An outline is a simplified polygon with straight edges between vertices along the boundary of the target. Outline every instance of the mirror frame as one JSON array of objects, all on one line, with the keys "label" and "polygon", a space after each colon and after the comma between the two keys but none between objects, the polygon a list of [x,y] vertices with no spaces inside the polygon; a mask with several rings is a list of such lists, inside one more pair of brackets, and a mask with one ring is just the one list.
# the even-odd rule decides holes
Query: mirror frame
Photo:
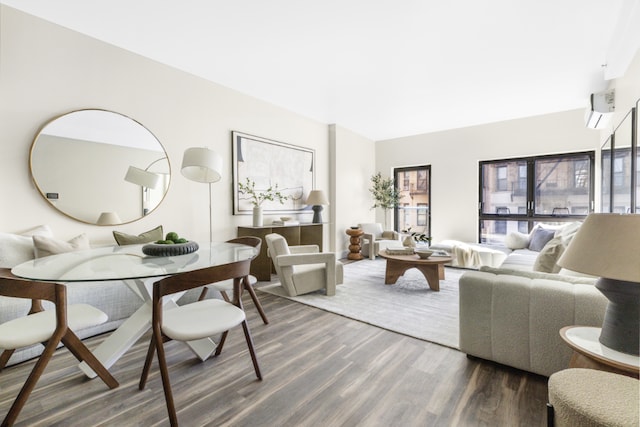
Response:
[{"label": "mirror frame", "polygon": [[[170,161],[166,150],[158,138],[147,128],[135,119],[120,113],[104,109],[94,108],[88,108],[70,111],[54,117],[46,122],[41,126],[33,139],[30,149],[29,158],[29,169],[32,181],[43,198],[58,212],[74,220],[88,224],[102,226],[110,226],[126,224],[142,219],[160,206],[169,191],[172,173]],[[84,112],[107,113],[112,116],[108,119],[119,120],[126,120],[121,122],[143,133],[148,140],[153,139],[163,153],[163,157],[150,161],[147,170],[154,165],[159,166],[159,160],[166,160],[166,172],[155,172],[161,176],[161,183],[165,191],[160,195],[156,189],[141,187],[135,189],[131,181],[125,183],[125,186],[131,185],[133,190],[140,195],[132,195],[127,188],[127,198],[138,198],[139,204],[133,209],[129,203],[126,209],[132,211],[139,208],[139,214],[135,215],[130,213],[117,222],[97,223],[102,214],[108,214],[113,212],[103,212],[102,208],[97,208],[94,221],[89,220],[87,214],[70,209],[62,209],[57,204],[56,193],[49,193],[43,187],[47,184],[43,182],[38,182],[37,173],[34,166],[34,157],[38,151],[38,142],[43,143],[42,136],[47,135],[46,130],[56,121],[74,114]],[[90,139],[85,140],[91,142],[106,142],[103,146],[111,145],[124,150],[128,148],[137,149],[125,144],[113,143],[109,141],[115,141],[115,137],[109,136],[112,138],[101,141]],[[109,183],[97,187],[96,194],[111,194]],[[150,191],[156,191],[152,208],[145,205],[145,197],[149,197]],[[147,163],[146,159],[143,166],[134,162],[128,166],[135,166],[142,170]],[[122,173],[122,182],[125,182],[125,169]],[[141,148],[138,152],[144,153]],[[121,196],[116,193],[115,197]]]}]

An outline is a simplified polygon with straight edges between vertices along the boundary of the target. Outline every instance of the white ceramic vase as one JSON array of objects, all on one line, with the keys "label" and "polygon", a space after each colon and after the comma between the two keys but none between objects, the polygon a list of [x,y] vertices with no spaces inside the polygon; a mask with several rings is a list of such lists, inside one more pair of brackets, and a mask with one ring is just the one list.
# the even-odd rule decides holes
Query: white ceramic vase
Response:
[{"label": "white ceramic vase", "polygon": [[262,227],[263,225],[263,216],[262,207],[260,206],[254,206],[253,209],[253,226],[256,227]]},{"label": "white ceramic vase", "polygon": [[416,247],[416,243],[412,236],[409,235],[405,237],[403,241],[403,246],[408,247]]}]

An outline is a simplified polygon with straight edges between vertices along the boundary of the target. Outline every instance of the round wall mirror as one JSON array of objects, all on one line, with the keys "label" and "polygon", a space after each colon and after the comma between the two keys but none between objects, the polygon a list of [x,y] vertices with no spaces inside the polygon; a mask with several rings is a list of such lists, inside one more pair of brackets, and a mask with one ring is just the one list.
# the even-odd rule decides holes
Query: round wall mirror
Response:
[{"label": "round wall mirror", "polygon": [[170,181],[170,165],[166,152],[156,137],[137,121],[118,113],[96,109],[87,109],[67,113],[46,123],[36,136],[31,148],[30,159],[31,174],[39,191],[52,206],[67,216],[86,223],[101,225],[113,225],[135,221],[150,213],[161,203],[168,189]]}]

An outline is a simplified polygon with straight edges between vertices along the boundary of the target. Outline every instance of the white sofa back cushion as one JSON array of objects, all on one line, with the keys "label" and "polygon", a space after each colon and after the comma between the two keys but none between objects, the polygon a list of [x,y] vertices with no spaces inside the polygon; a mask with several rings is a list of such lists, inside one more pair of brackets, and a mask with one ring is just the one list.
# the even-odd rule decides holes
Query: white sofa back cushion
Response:
[{"label": "white sofa back cushion", "polygon": [[0,268],[12,268],[17,265],[30,260],[34,259],[35,256],[32,238],[35,235],[49,237],[54,237],[51,229],[46,225],[41,225],[18,234],[0,232]]}]

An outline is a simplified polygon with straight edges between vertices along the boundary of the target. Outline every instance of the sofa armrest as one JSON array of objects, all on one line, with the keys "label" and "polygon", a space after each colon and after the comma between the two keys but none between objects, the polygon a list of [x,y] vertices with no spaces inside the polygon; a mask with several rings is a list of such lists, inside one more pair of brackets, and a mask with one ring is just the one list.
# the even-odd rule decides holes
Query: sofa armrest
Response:
[{"label": "sofa armrest", "polygon": [[485,271],[470,271],[464,273],[459,282],[459,302],[460,350],[468,354],[545,376],[566,368],[572,353],[570,349],[561,339],[559,331],[562,327],[572,325],[601,326],[607,303],[606,298],[591,284],[573,283],[545,278],[533,278],[517,275],[493,273]]},{"label": "sofa armrest", "polygon": [[329,264],[337,262],[335,253],[329,252],[324,252],[320,253],[293,254],[289,255],[278,255],[274,261],[281,266],[291,266],[309,264],[318,264],[320,263]]}]

